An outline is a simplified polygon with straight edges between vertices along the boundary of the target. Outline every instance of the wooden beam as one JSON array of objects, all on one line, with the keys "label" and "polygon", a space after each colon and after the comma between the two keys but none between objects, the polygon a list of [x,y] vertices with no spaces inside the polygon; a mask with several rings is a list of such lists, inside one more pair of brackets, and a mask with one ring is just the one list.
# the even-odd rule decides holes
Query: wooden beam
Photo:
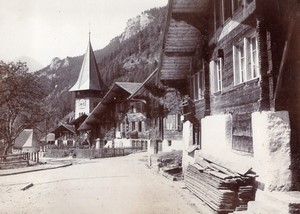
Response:
[{"label": "wooden beam", "polygon": [[293,17],[292,16],[289,27],[288,32],[287,40],[286,40],[285,44],[281,61],[279,70],[279,74],[277,80],[277,82],[275,90],[274,99],[275,107],[276,109],[276,102],[279,96],[280,90],[281,92],[283,78],[284,74],[284,70],[286,63],[287,58],[289,49],[290,47],[291,39],[294,31],[295,23],[295,18]]}]

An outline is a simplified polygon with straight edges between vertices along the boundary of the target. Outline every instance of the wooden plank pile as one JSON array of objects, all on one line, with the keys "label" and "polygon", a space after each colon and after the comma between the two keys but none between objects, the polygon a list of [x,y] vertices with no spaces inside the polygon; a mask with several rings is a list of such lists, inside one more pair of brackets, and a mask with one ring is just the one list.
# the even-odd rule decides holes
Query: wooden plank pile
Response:
[{"label": "wooden plank pile", "polygon": [[255,192],[254,187],[255,175],[250,174],[249,171],[246,175],[241,175],[223,167],[216,164],[203,159],[200,163],[196,163],[188,166],[185,175],[185,183],[188,189],[194,194],[201,200],[211,208],[213,213],[221,214],[225,214],[237,210],[246,210],[248,201],[254,200]]}]

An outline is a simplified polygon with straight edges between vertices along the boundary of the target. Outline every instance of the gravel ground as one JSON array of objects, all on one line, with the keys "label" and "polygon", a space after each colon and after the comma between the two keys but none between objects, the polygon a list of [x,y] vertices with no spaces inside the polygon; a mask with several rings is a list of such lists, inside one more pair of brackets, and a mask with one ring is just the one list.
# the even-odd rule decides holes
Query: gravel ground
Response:
[{"label": "gravel ground", "polygon": [[[154,173],[146,167],[146,153],[140,153],[123,157],[92,160],[77,160],[75,164],[69,167],[9,176],[0,177],[0,213],[26,213],[30,214],[41,213],[57,214],[64,213],[77,213],[126,214],[175,214],[180,213],[189,214],[198,213],[196,208],[190,200],[185,190],[180,187],[182,183],[169,181],[159,175]],[[25,191],[20,189],[31,183],[35,185]]]}]

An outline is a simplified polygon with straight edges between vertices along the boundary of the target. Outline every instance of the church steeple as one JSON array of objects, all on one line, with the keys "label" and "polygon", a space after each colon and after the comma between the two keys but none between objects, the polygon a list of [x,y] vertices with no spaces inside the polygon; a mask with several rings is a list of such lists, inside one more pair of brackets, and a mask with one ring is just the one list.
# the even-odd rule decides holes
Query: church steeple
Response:
[{"label": "church steeple", "polygon": [[103,82],[100,76],[99,70],[97,64],[92,47],[91,42],[90,35],[89,31],[89,37],[88,46],[84,58],[79,75],[77,81],[73,87],[68,91],[75,92],[75,120],[82,115],[88,115],[101,100],[107,91],[107,86]]},{"label": "church steeple", "polygon": [[101,78],[100,75],[96,60],[94,54],[90,39],[90,31],[89,34],[89,40],[87,49],[84,58],[80,72],[76,83],[75,84],[69,91],[83,91],[87,90],[100,91],[106,91],[106,87]]}]

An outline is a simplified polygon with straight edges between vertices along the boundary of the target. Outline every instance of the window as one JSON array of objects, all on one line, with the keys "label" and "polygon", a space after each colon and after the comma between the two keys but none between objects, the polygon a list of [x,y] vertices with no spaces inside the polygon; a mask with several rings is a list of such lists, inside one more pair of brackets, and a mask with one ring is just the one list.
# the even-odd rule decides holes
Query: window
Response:
[{"label": "window", "polygon": [[258,77],[259,70],[258,63],[257,39],[256,37],[255,37],[248,38],[246,38],[239,44],[233,47],[233,60],[234,80],[234,84],[236,85],[250,80]]},{"label": "window", "polygon": [[193,95],[194,100],[199,100],[203,98],[204,96],[204,75],[203,71],[201,71],[193,75],[192,79]]},{"label": "window", "polygon": [[215,20],[216,28],[217,28],[225,23],[227,19],[231,18],[234,13],[242,6],[243,2],[243,0],[215,0],[214,3],[215,16]]},{"label": "window", "polygon": [[215,16],[216,26],[217,28],[223,24],[223,19],[222,4],[222,0],[215,0]]},{"label": "window", "polygon": [[250,39],[250,43],[251,59],[251,72],[252,78],[254,78],[258,77],[259,68],[258,65],[258,59],[257,42],[257,38],[255,37],[251,38]]},{"label": "window", "polygon": [[142,132],[142,121],[139,121],[138,124],[138,131],[141,132]]},{"label": "window", "polygon": [[210,65],[211,83],[211,93],[213,93],[218,92],[222,90],[222,81],[223,63],[223,58],[220,57],[216,60],[211,62]]},{"label": "window", "polygon": [[136,130],[135,123],[135,122],[130,123],[132,124],[132,129],[130,130],[135,131]]},{"label": "window", "polygon": [[232,0],[232,9],[233,13],[241,7],[243,3],[243,0]]},{"label": "window", "polygon": [[222,60],[223,62],[222,58],[218,58],[216,62],[215,61],[216,65],[216,69],[217,83],[217,88],[216,86],[217,91],[221,91],[222,89]]},{"label": "window", "polygon": [[233,11],[232,10],[232,0],[223,0],[224,16],[224,21],[225,21],[232,16]]},{"label": "window", "polygon": [[181,125],[180,116],[179,114],[175,114],[173,115],[168,115],[165,119],[165,129],[168,130],[181,130]]}]

